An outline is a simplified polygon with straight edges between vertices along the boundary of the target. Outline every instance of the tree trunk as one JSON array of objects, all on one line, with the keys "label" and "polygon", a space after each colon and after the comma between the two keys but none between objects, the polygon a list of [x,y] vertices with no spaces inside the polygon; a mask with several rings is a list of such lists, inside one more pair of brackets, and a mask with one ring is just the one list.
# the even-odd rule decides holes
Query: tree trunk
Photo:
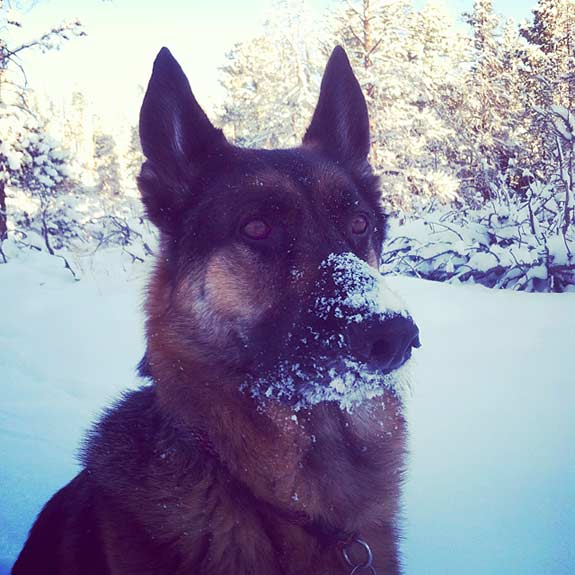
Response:
[{"label": "tree trunk", "polygon": [[[371,22],[373,14],[372,8],[369,0],[363,0],[362,24],[363,28],[363,42],[364,58],[363,64],[366,71],[372,66],[372,62],[371,58],[372,54],[375,49],[371,27]],[[369,115],[371,141],[378,137],[378,130],[376,114],[372,111]],[[368,106],[372,106],[375,110],[374,100],[375,94],[375,87],[372,83],[368,83],[365,87],[367,98]],[[372,162],[377,168],[378,162],[377,145],[370,146]]]},{"label": "tree trunk", "polygon": [[5,182],[0,179],[0,263],[6,263],[7,259],[2,249],[3,242],[7,237],[7,222],[6,203]]},{"label": "tree trunk", "polygon": [[6,202],[5,183],[0,180],[0,245],[7,237],[7,225]]}]

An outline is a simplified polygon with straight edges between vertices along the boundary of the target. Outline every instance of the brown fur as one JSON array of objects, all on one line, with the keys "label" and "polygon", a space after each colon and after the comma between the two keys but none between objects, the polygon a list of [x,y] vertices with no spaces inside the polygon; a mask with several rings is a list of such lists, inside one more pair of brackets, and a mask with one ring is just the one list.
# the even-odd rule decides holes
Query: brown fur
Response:
[{"label": "brown fur", "polygon": [[[365,104],[344,54],[336,50],[327,69],[317,110],[302,148],[273,155],[266,151],[248,152],[229,146],[205,118],[168,55],[161,53],[143,106],[141,129],[146,162],[139,181],[149,217],[160,228],[160,252],[147,294],[147,348],[143,371],[153,384],[129,394],[106,414],[88,437],[83,454],[84,471],[49,502],[33,528],[27,544],[13,570],[14,575],[38,573],[76,575],[342,575],[352,571],[342,557],[342,541],[359,536],[371,546],[378,575],[399,574],[397,519],[407,430],[399,397],[390,391],[347,412],[331,401],[294,411],[292,405],[273,398],[255,398],[244,390],[249,373],[264,373],[264,362],[283,355],[292,332],[314,320],[307,309],[319,282],[320,263],[329,252],[352,251],[377,269],[384,227],[375,180],[366,161],[370,135],[355,126],[367,124]],[[173,124],[196,126],[196,142],[176,130],[167,137],[156,123],[158,86],[179,94],[172,104],[174,113],[189,115]],[[265,252],[233,231],[243,217],[265,217],[288,231],[264,244]],[[363,239],[348,238],[347,221],[360,209],[369,216],[373,231]],[[331,133],[331,105],[344,106],[338,118],[348,118],[335,135]],[[344,89],[333,85],[336,100],[330,104],[332,86],[338,74],[346,77]],[[163,101],[161,111],[172,109]]]}]

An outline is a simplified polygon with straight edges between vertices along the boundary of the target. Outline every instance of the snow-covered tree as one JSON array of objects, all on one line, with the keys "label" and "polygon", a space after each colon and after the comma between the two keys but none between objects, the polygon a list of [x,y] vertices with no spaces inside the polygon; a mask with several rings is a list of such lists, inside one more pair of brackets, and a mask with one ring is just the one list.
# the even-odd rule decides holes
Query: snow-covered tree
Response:
[{"label": "snow-covered tree", "polygon": [[67,205],[61,200],[72,188],[73,184],[68,167],[69,159],[62,147],[48,133],[46,122],[38,119],[28,111],[14,107],[8,113],[5,109],[0,116],[0,173],[1,183],[10,189],[11,222],[7,222],[7,230],[11,229],[20,243],[45,249],[52,255],[68,240],[76,235],[74,224],[67,212]]},{"label": "snow-covered tree", "polygon": [[575,251],[575,246],[569,244],[569,238],[573,239],[573,229],[575,225],[575,16],[575,3],[571,0],[540,0],[533,11],[533,19],[521,32],[531,45],[524,58],[531,77],[530,92],[531,132],[537,135],[535,142],[539,144],[536,151],[538,160],[536,177],[540,181],[550,185],[554,193],[546,204],[550,215],[554,213],[554,218],[567,246],[571,252]]},{"label": "snow-covered tree", "polygon": [[250,147],[284,147],[294,145],[300,142],[312,114],[318,95],[321,65],[317,55],[317,47],[313,39],[317,39],[317,31],[313,29],[308,9],[304,0],[277,0],[261,34],[247,41],[235,45],[227,56],[227,63],[222,69],[222,83],[226,90],[226,96],[220,121],[228,135],[238,143]]},{"label": "snow-covered tree", "polygon": [[553,104],[558,104],[571,109],[575,103],[575,3],[571,0],[540,0],[533,11],[533,21],[522,29],[522,34],[535,49],[530,51],[530,63],[534,71],[546,80],[539,85],[538,95],[539,99],[538,104],[544,107],[548,107]]},{"label": "snow-covered tree", "polygon": [[139,174],[143,160],[143,154],[140,141],[138,126],[135,125],[130,127],[130,136],[127,149],[124,158],[126,168],[128,184],[135,188],[136,185],[136,179]]},{"label": "snow-covered tree", "polygon": [[[385,164],[388,170],[394,170],[394,158],[387,158],[386,150],[381,150],[382,143],[391,143],[394,135],[389,133],[388,126],[384,125],[383,110],[389,112],[394,104],[406,103],[409,80],[406,81],[409,58],[408,49],[403,40],[408,37],[412,13],[409,2],[405,0],[390,2],[383,0],[356,0],[343,3],[335,8],[330,24],[330,41],[326,50],[326,57],[333,44],[341,44],[346,50],[364,93],[370,114],[370,129],[372,141],[372,160],[375,165]],[[396,125],[396,129],[401,130],[401,126]],[[405,118],[403,111],[399,115]]]},{"label": "snow-covered tree", "polygon": [[460,152],[459,162],[461,166],[464,184],[464,194],[468,201],[479,203],[497,193],[497,189],[506,181],[508,168],[512,165],[518,153],[519,144],[516,132],[522,125],[524,116],[523,81],[519,68],[522,45],[513,23],[508,23],[502,33],[499,17],[494,13],[492,0],[475,0],[472,13],[466,15],[467,21],[471,27],[473,43],[470,55],[472,66],[465,75],[465,93],[460,110],[457,116]]},{"label": "snow-covered tree", "polygon": [[58,113],[62,127],[62,135],[68,150],[80,170],[85,174],[89,173],[93,169],[94,147],[94,137],[93,114],[87,103],[84,93],[76,92],[72,93],[71,98],[64,103],[63,109],[61,108]]},{"label": "snow-covered tree", "polygon": [[419,13],[414,11],[409,0],[356,0],[343,3],[332,17],[332,43],[340,43],[346,48],[366,97],[370,115],[372,142],[372,164],[382,176],[383,197],[388,206],[395,209],[408,209],[425,204],[434,198],[444,201],[452,200],[456,195],[458,187],[457,177],[449,164],[449,142],[453,134],[449,122],[451,112],[453,88],[461,63],[461,41],[441,1],[432,1]]},{"label": "snow-covered tree", "polygon": [[407,149],[405,153],[415,159],[413,182],[417,182],[416,193],[425,204],[435,201],[446,203],[458,198],[461,185],[460,167],[456,160],[458,151],[457,134],[458,126],[454,121],[464,96],[463,79],[468,52],[466,40],[456,26],[443,0],[429,0],[423,8],[414,14],[409,39],[410,58],[414,88],[411,110],[413,120],[412,139],[416,145],[414,149]]},{"label": "snow-covered tree", "polygon": [[60,47],[63,42],[74,36],[84,36],[80,23],[76,20],[49,28],[47,31],[35,37],[26,36],[22,15],[16,6],[5,0],[0,0],[0,120],[2,126],[0,133],[0,256],[2,241],[6,239],[8,231],[6,191],[6,185],[32,186],[29,189],[39,197],[49,197],[60,183],[64,175],[61,169],[62,159],[48,136],[42,133],[43,124],[35,118],[33,113],[28,107],[25,90],[22,85],[22,80],[25,76],[19,57],[23,52],[33,49],[44,51]]}]

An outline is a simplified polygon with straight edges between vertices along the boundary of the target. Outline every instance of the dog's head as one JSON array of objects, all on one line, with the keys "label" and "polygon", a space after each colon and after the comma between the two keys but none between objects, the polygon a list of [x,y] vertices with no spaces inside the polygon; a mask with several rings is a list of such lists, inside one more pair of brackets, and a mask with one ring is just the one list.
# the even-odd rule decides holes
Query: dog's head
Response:
[{"label": "dog's head", "polygon": [[185,75],[168,50],[163,48],[157,57],[141,111],[140,132],[145,161],[138,181],[147,215],[160,231],[160,254],[148,301],[148,370],[159,381],[162,368],[193,369],[212,374],[236,374],[243,382],[242,390],[299,404],[344,397],[360,387],[368,394],[377,392],[387,374],[402,366],[418,343],[418,332],[413,321],[384,285],[377,271],[386,227],[377,180],[367,163],[370,144],[368,115],[365,100],[342,47],[331,54],[322,82],[318,104],[300,147],[286,150],[254,150],[235,147],[210,122],[193,95]]}]

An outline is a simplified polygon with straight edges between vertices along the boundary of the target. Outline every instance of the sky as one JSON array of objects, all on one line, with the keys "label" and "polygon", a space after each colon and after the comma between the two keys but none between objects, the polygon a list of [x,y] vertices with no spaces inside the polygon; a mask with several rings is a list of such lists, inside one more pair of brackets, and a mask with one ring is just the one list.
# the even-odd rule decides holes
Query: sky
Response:
[{"label": "sky", "polygon": [[[215,109],[222,96],[218,68],[224,64],[226,52],[237,42],[245,39],[257,32],[270,8],[270,0],[165,0],[161,2],[144,0],[38,0],[27,13],[23,22],[23,39],[44,31],[48,26],[75,18],[82,20],[87,37],[69,40],[60,50],[42,54],[29,51],[23,61],[30,86],[42,93],[46,93],[58,103],[63,102],[75,89],[87,93],[105,124],[136,123],[143,88],[147,83],[155,55],[162,46],[169,47],[187,74],[197,98],[208,112]],[[495,10],[503,16],[522,20],[529,17],[536,0],[494,0]],[[447,4],[454,16],[471,9],[474,0],[446,0]],[[309,0],[309,5],[318,17],[333,4],[334,0]],[[422,7],[426,0],[414,0],[415,7]]]}]

